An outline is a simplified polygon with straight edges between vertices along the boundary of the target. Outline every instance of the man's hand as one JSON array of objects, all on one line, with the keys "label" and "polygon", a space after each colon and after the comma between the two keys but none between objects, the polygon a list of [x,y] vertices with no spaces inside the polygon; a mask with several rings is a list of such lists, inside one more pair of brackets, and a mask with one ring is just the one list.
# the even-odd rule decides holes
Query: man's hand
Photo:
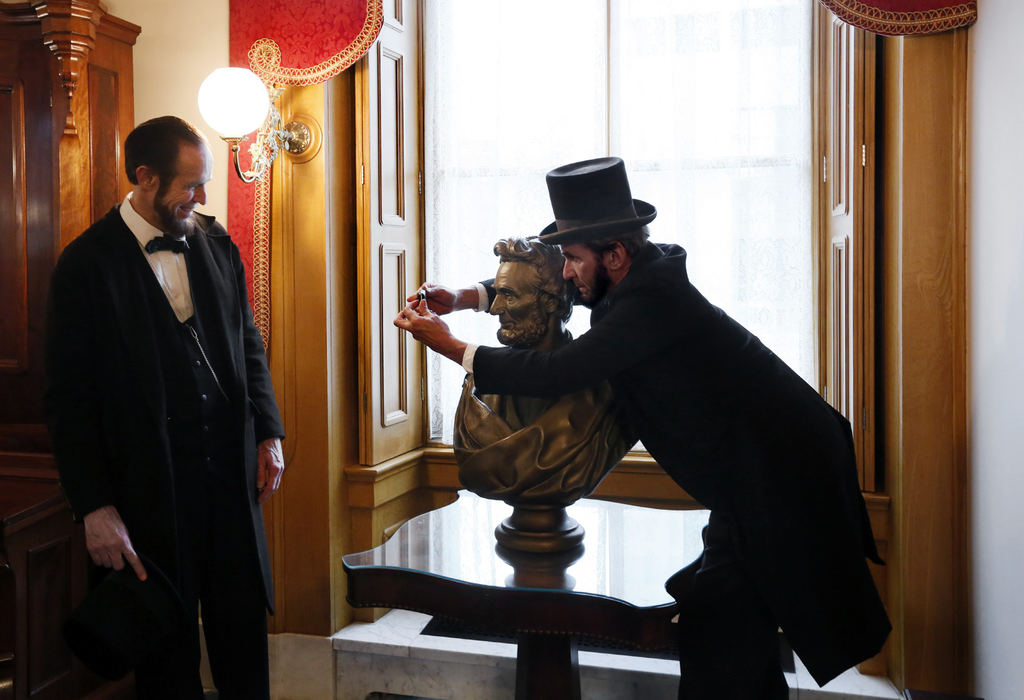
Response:
[{"label": "man's hand", "polygon": [[430,283],[424,283],[415,294],[410,295],[407,300],[410,304],[417,303],[422,299],[426,300],[429,309],[436,314],[443,315],[460,310],[476,309],[479,302],[479,292],[475,286],[456,290],[443,286]]},{"label": "man's hand", "polygon": [[108,505],[94,510],[85,516],[84,520],[87,550],[96,565],[114,569],[119,571],[123,569],[126,562],[132,567],[139,580],[146,581],[147,573],[132,545],[126,528],[115,506]]},{"label": "man's hand", "polygon": [[279,488],[282,476],[285,468],[280,438],[271,438],[261,442],[258,447],[257,488],[259,493],[258,503],[263,504]]},{"label": "man's hand", "polygon": [[414,338],[433,350],[460,365],[466,349],[466,343],[452,336],[450,330],[443,320],[429,309],[425,300],[415,304],[410,304],[398,314],[394,321],[394,325],[410,332]]}]

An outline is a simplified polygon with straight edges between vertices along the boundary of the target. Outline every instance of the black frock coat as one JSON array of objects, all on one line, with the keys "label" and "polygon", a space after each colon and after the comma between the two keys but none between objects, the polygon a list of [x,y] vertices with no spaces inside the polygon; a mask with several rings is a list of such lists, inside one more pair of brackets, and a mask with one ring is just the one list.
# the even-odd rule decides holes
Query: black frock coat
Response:
[{"label": "black frock coat", "polygon": [[738,554],[795,650],[820,685],[879,651],[891,627],[864,558],[879,560],[858,481],[850,425],[803,380],[749,332],[708,301],[688,281],[685,250],[677,246],[648,243],[636,254],[628,273],[592,311],[590,331],[558,350],[545,352],[479,347],[473,364],[478,391],[544,396],[572,392],[607,378],[623,408],[623,418],[667,473],[705,507],[731,516],[736,524]]},{"label": "black frock coat", "polygon": [[[118,205],[68,245],[58,260],[51,280],[47,325],[47,385],[45,402],[56,461],[66,498],[77,518],[110,503],[118,509],[136,550],[145,553],[173,578],[178,570],[175,492],[164,381],[158,345],[169,340],[158,333],[159,323],[153,318],[149,298],[162,290],[134,235],[122,221]],[[245,500],[250,514],[251,540],[238,545],[254,548],[259,560],[268,609],[273,609],[273,591],[263,519],[256,491],[257,445],[262,439],[284,436],[261,337],[254,324],[239,252],[223,227],[211,217],[196,214],[197,231],[188,236],[187,266],[194,307],[203,325],[207,349],[230,404],[234,463],[229,467],[239,475],[235,497]]]}]

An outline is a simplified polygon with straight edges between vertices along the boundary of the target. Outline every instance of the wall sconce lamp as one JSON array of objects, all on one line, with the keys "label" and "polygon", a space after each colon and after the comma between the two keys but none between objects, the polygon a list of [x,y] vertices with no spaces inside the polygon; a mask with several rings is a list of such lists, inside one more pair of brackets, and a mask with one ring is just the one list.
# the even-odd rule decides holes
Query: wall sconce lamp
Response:
[{"label": "wall sconce lamp", "polygon": [[[309,147],[312,136],[309,126],[296,119],[281,127],[281,116],[274,104],[284,88],[268,89],[260,78],[247,68],[217,68],[201,84],[198,95],[199,110],[204,119],[231,147],[236,173],[243,182],[250,183],[263,178],[269,171],[281,147],[293,154],[300,154]],[[239,143],[258,128],[256,140],[250,147],[251,163],[250,169],[243,172],[239,162]]]}]

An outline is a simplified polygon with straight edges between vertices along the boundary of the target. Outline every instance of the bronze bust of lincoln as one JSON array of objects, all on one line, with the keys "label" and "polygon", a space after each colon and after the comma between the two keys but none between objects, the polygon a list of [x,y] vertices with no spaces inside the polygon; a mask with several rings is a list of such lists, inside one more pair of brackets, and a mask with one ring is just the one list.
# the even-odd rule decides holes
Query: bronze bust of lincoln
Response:
[{"label": "bronze bust of lincoln", "polygon": [[[462,484],[482,497],[501,500],[511,504],[562,507],[590,494],[631,446],[615,421],[615,407],[610,386],[606,381],[579,392],[552,399],[507,395],[477,395],[472,374],[466,377],[455,420],[454,445]],[[573,339],[564,326],[571,313],[575,286],[562,278],[563,258],[558,247],[533,240],[512,238],[499,240],[493,249],[500,262],[493,284],[496,295],[489,312],[499,317],[498,341],[506,346],[543,351],[553,350]]]}]

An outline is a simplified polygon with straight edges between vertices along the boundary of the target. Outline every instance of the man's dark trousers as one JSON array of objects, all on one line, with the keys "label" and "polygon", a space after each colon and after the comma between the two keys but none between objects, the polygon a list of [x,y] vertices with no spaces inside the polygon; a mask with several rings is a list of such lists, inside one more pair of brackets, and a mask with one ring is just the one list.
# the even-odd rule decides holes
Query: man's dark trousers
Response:
[{"label": "man's dark trousers", "polygon": [[734,532],[728,519],[714,513],[703,534],[706,549],[700,558],[673,576],[665,586],[679,604],[678,633],[680,665],[679,700],[785,700],[788,696],[788,686],[782,670],[777,624],[737,557],[732,542]]},{"label": "man's dark trousers", "polygon": [[[181,325],[171,314],[163,318],[169,340],[160,347],[168,412],[168,428],[173,459],[178,542],[177,579],[188,616],[188,623],[181,633],[167,640],[162,649],[136,669],[136,687],[139,698],[201,698],[199,628],[200,608],[211,669],[219,697],[225,700],[270,698],[265,597],[256,551],[252,538],[237,428],[232,428],[232,413],[211,369],[202,326],[198,314]],[[161,311],[170,312],[165,302]]]}]

